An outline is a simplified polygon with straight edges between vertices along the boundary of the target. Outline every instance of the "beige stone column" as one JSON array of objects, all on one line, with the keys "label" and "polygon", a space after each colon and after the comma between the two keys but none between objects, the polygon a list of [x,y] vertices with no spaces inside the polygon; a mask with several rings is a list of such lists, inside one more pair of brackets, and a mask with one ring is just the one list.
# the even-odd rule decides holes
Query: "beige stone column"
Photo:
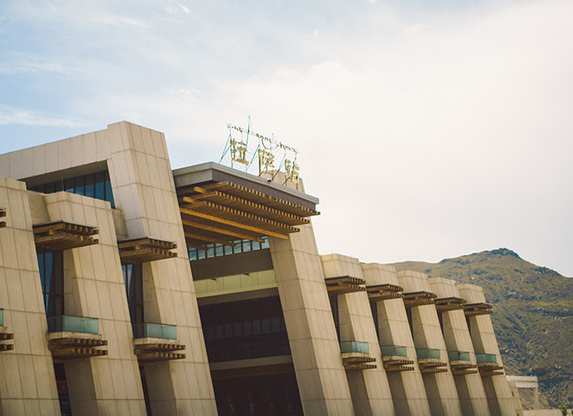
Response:
[{"label": "beige stone column", "polygon": [[107,137],[110,155],[107,161],[116,205],[124,214],[128,238],[148,237],[177,243],[179,257],[146,263],[143,269],[144,273],[145,321],[155,323],[177,325],[177,337],[186,347],[186,359],[144,364],[153,415],[217,415],[216,406],[193,282],[172,174],[163,134],[131,123],[123,122],[108,126]]},{"label": "beige stone column", "polygon": [[133,350],[131,325],[117,246],[113,216],[108,202],[102,201],[65,192],[44,195],[49,222],[65,221],[70,223],[94,226],[99,229],[98,244],[72,249],[64,250],[64,315],[98,319],[99,333],[103,339],[108,341],[108,356],[69,360],[64,363],[72,410],[73,414],[98,416],[124,414],[145,416],[146,413],[137,360]]},{"label": "beige stone column", "polygon": [[26,190],[25,183],[0,177],[0,207],[5,208],[6,216],[0,219],[6,226],[0,229],[0,308],[4,309],[3,316],[4,324],[0,326],[0,332],[13,335],[13,340],[0,341],[0,344],[13,345],[13,350],[0,351],[0,414],[5,416],[14,415],[31,416],[40,415],[53,416],[60,415],[60,411],[53,364],[46,337],[47,327],[42,291],[32,227],[31,210]]},{"label": "beige stone column", "polygon": [[281,302],[300,394],[305,415],[310,416],[354,416],[351,396],[344,368],[342,364],[340,347],[334,323],[312,226],[308,224],[300,227],[300,232],[290,235],[288,239],[268,238]]},{"label": "beige stone column", "polygon": [[[405,309],[402,299],[389,299],[376,302],[379,344],[384,347],[405,347],[407,354],[404,358],[411,361],[411,371],[396,371],[386,372],[389,383],[396,415],[401,416],[427,416],[431,415],[422,376],[416,362],[416,352]],[[361,265],[367,287],[373,287],[383,285],[399,285],[395,267],[371,263]]]},{"label": "beige stone column", "polygon": [[[487,397],[491,415],[494,416],[512,416],[516,415],[517,404],[511,393],[505,374],[501,371],[499,375],[489,375],[482,377],[483,384]],[[499,350],[490,315],[485,314],[483,315],[471,316],[468,318],[469,324],[469,330],[476,355],[479,354],[495,354],[498,366],[503,366]],[[482,288],[478,286],[469,284],[459,284],[457,287],[462,298],[466,299],[467,303],[485,303],[485,298]]]},{"label": "beige stone column", "polygon": [[[469,360],[468,363],[475,367],[470,370],[475,373],[471,374],[461,374],[457,374],[451,365],[463,414],[466,416],[489,416],[490,414],[487,399],[481,378],[477,371],[477,364],[472,342],[463,309],[447,310],[437,313],[441,316],[442,330],[448,353],[460,356],[456,358],[450,358],[450,364],[463,356]],[[460,298],[455,282],[451,280],[442,278],[433,278],[429,280],[431,291],[439,297],[443,299],[450,298]]]},{"label": "beige stone column", "polygon": [[[369,350],[368,355],[375,359],[376,368],[364,370],[347,370],[347,376],[356,416],[395,415],[391,393],[388,381],[383,365],[380,347],[366,290],[359,292],[342,294],[338,295],[338,299],[340,330],[340,342],[350,342],[355,341],[368,343]],[[358,259],[336,254],[321,256],[322,264],[325,278],[348,277],[363,279],[362,270]]]},{"label": "beige stone column", "polygon": [[[449,367],[446,345],[442,334],[436,309],[433,304],[425,304],[411,307],[411,323],[414,342],[417,350],[439,350],[440,354],[439,360],[445,364],[446,372],[428,373],[423,371],[422,374],[431,410],[432,416],[457,416],[461,414],[461,408],[453,376]],[[423,292],[431,292],[426,274],[410,271],[398,271],[398,282],[404,289],[404,293],[425,291]],[[422,359],[418,353],[418,360],[419,366]]]}]

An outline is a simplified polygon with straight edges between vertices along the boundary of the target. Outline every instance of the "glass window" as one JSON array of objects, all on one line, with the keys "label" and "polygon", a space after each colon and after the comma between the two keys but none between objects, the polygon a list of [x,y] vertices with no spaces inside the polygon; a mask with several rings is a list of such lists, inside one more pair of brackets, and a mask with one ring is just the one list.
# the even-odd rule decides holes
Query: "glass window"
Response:
[{"label": "glass window", "polygon": [[95,196],[94,175],[92,174],[88,174],[90,175],[85,175],[84,180],[84,191],[83,195],[94,198]]},{"label": "glass window", "polygon": [[124,281],[128,303],[129,311],[132,324],[137,324],[144,323],[144,307],[143,294],[142,271],[142,264],[123,264],[122,269],[124,277]]},{"label": "glass window", "polygon": [[59,251],[54,252],[53,251],[39,253],[37,256],[46,315],[49,316],[64,315],[63,264],[63,253]]}]

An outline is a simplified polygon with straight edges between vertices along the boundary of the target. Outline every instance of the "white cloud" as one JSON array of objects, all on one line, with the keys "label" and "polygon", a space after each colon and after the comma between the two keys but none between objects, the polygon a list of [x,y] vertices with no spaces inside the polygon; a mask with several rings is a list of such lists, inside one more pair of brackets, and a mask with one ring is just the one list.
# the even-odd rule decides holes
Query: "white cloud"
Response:
[{"label": "white cloud", "polygon": [[71,127],[80,127],[83,125],[78,119],[60,117],[37,113],[38,112],[22,109],[17,109],[2,105],[0,105],[0,125],[16,125],[39,126]]}]

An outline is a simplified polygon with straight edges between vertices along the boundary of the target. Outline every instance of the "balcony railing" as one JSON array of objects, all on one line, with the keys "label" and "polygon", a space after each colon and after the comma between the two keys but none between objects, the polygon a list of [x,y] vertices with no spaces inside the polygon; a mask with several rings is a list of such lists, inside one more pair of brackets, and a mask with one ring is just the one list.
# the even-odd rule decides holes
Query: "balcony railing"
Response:
[{"label": "balcony railing", "polygon": [[459,361],[470,362],[470,353],[465,351],[452,351],[448,352],[448,357],[450,361]]},{"label": "balcony railing", "polygon": [[135,339],[144,338],[153,338],[173,340],[177,340],[177,327],[174,325],[159,324],[151,323],[142,323],[133,325],[133,331]]},{"label": "balcony railing", "polygon": [[389,357],[393,356],[398,357],[407,357],[407,347],[405,346],[385,345],[387,346],[381,346],[381,353],[383,357]]},{"label": "balcony railing", "polygon": [[50,333],[61,332],[84,333],[89,334],[99,334],[99,322],[97,318],[91,318],[63,315],[51,316],[47,318],[48,322],[48,330]]},{"label": "balcony railing", "polygon": [[496,364],[497,362],[497,355],[495,354],[476,354],[476,359],[478,364]]},{"label": "balcony railing", "polygon": [[342,342],[340,343],[341,347],[341,353],[359,353],[368,354],[369,352],[369,344],[366,342],[348,341],[350,342]]},{"label": "balcony railing", "polygon": [[441,354],[439,349],[433,349],[429,348],[425,349],[416,349],[417,357],[420,360],[433,359],[438,360],[441,358]]}]

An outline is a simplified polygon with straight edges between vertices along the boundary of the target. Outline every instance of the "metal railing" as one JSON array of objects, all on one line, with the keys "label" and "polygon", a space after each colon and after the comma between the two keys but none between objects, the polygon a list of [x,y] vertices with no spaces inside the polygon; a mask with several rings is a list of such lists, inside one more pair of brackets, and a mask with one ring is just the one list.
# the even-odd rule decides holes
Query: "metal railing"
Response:
[{"label": "metal railing", "polygon": [[342,353],[361,353],[368,354],[369,352],[369,344],[366,342],[349,341],[347,342],[341,342],[340,344]]},{"label": "metal railing", "polygon": [[133,324],[133,330],[134,338],[157,338],[162,339],[177,340],[177,329],[176,325],[172,325],[149,323],[143,323],[139,324]]},{"label": "metal railing", "polygon": [[407,347],[405,346],[388,345],[384,346],[381,346],[381,352],[382,356],[390,356],[407,357]]},{"label": "metal railing", "polygon": [[416,351],[418,360],[419,359],[437,359],[439,360],[441,358],[441,354],[439,349],[425,348],[427,349],[417,349]]},{"label": "metal railing", "polygon": [[76,316],[58,315],[60,316],[49,316],[47,319],[49,333],[58,332],[73,332],[78,333],[99,334],[99,322],[97,318],[78,317]]}]

